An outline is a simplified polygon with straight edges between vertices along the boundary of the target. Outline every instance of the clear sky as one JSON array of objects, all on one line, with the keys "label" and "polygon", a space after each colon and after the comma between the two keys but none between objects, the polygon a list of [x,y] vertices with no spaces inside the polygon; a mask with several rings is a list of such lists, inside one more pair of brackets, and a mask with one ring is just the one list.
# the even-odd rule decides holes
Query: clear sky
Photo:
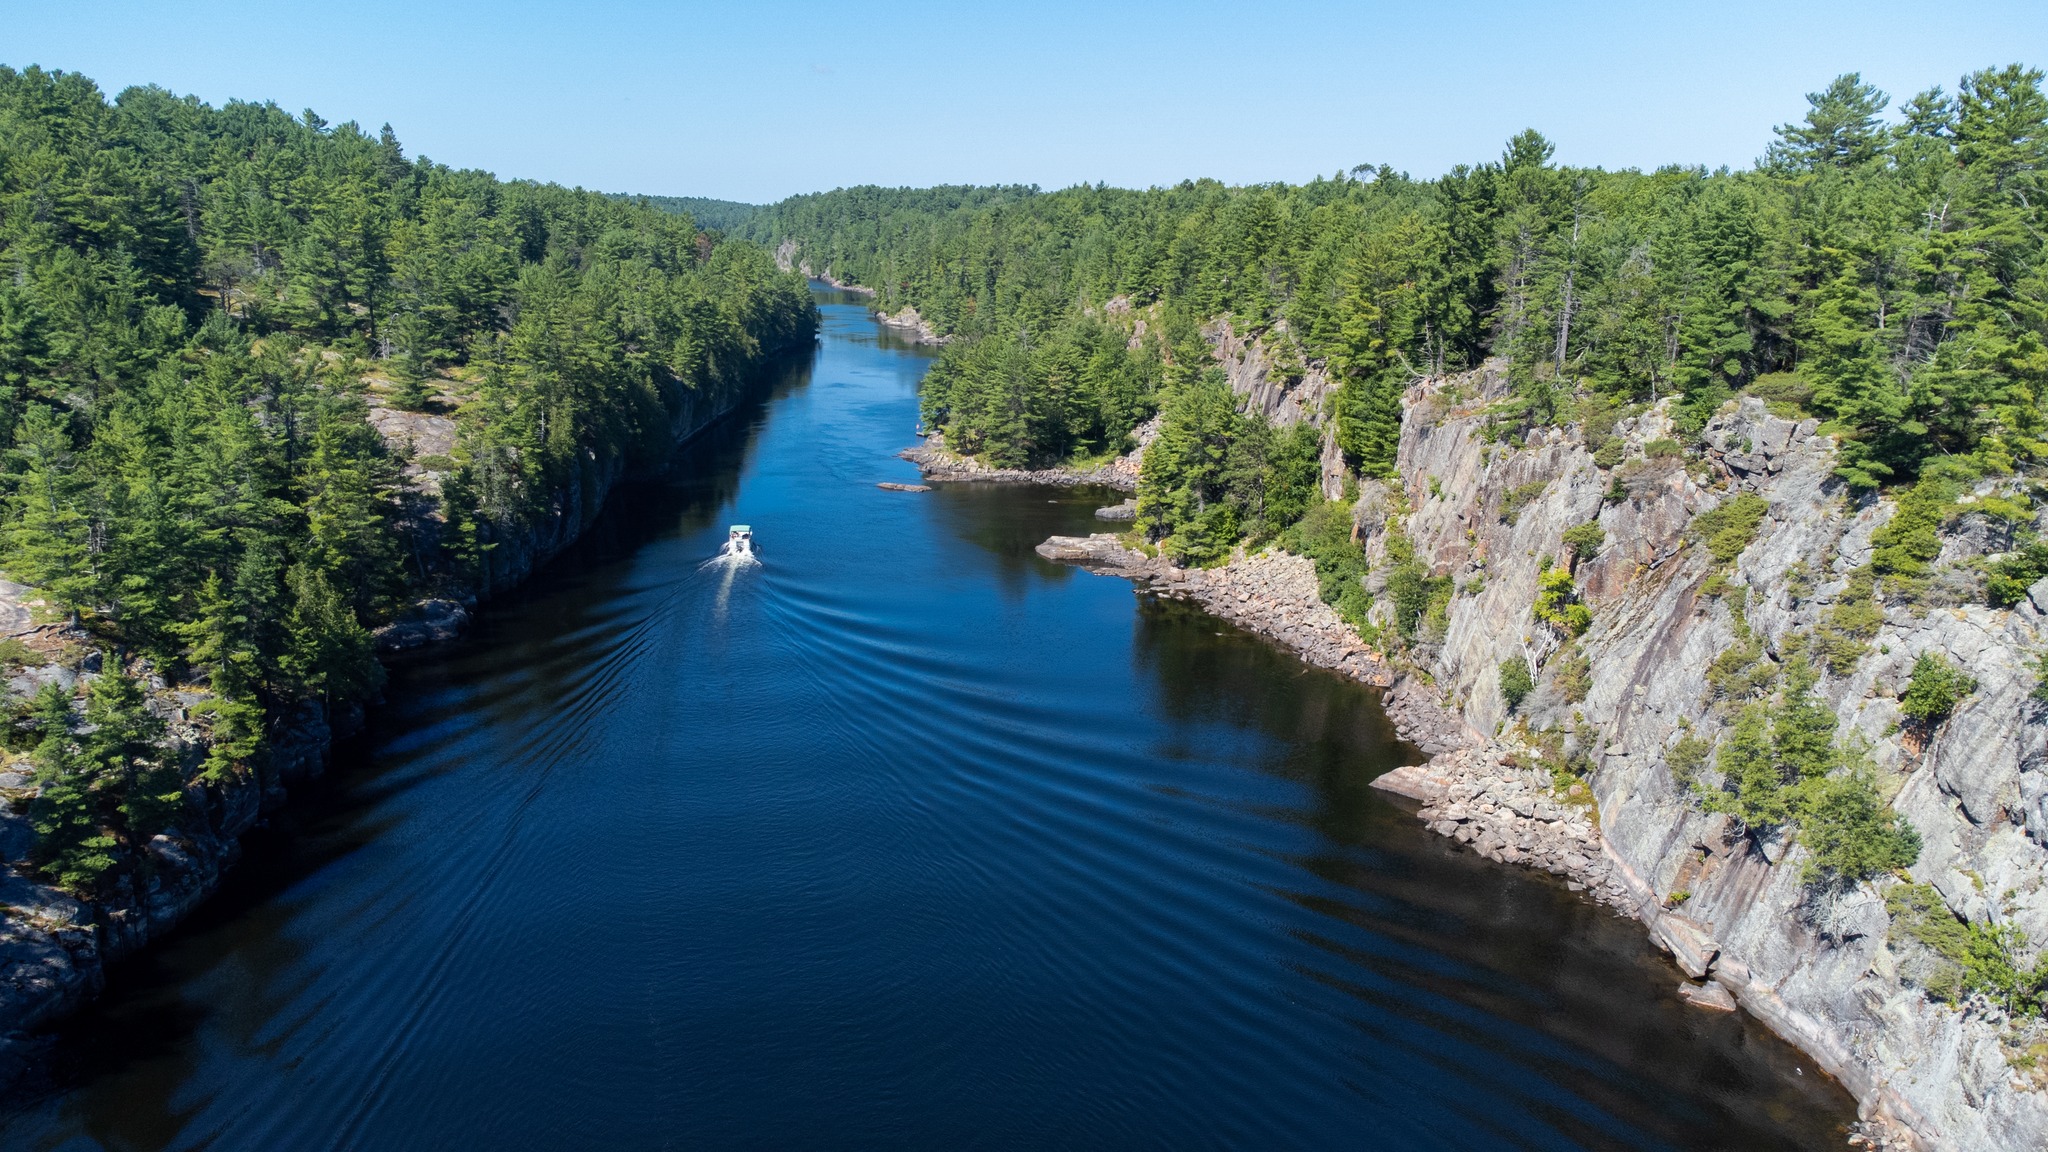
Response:
[{"label": "clear sky", "polygon": [[1898,99],[1976,68],[2018,60],[2048,68],[2048,0],[1517,3],[1461,0],[1142,3],[1113,0],[665,3],[626,0],[303,3],[0,0],[0,63],[83,71],[109,92],[151,82],[216,103],[242,97],[395,129],[410,151],[450,164],[601,189],[762,201],[849,184],[1034,183],[1050,188],[1091,181],[1138,186],[1209,175],[1233,182],[1301,179],[1370,161],[1424,176],[1495,155],[1511,133],[1533,125],[1556,141],[1561,161],[1619,167],[1681,162],[1744,166],[1761,153],[1773,125],[1804,112],[1802,94],[1854,69]]}]

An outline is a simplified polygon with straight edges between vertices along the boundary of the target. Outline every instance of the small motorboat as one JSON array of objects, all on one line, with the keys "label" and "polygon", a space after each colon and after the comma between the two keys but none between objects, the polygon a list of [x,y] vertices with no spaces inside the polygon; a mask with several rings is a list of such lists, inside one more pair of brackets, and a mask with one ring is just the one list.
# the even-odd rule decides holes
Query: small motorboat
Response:
[{"label": "small motorboat", "polygon": [[738,555],[751,556],[753,551],[753,533],[750,525],[741,524],[730,525],[728,541],[724,551],[730,555]]}]

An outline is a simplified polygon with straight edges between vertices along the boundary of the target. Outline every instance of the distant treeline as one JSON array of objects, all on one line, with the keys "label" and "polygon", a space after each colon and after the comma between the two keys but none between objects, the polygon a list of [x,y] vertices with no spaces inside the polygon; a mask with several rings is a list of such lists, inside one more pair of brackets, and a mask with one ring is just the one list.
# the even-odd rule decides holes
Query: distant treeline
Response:
[{"label": "distant treeline", "polygon": [[[1845,439],[1840,475],[1862,489],[1912,481],[1932,459],[1963,470],[2000,471],[2048,457],[2042,422],[2048,360],[2048,105],[2039,71],[2016,65],[1966,75],[1952,94],[1937,87],[1909,99],[1887,120],[1888,96],[1848,74],[1811,96],[1805,119],[1780,127],[1764,158],[1743,172],[1674,165],[1651,173],[1563,167],[1534,130],[1514,137],[1499,158],[1426,180],[1367,166],[1302,185],[1229,186],[1206,180],[1141,191],[1083,186],[1045,194],[1030,188],[849,189],[787,200],[747,222],[746,232],[768,244],[797,240],[811,266],[875,289],[882,308],[912,305],[941,332],[955,334],[926,386],[926,414],[957,446],[1005,464],[1113,450],[1139,421],[1163,406],[1177,447],[1146,465],[1166,499],[1143,521],[1154,538],[1206,555],[1240,532],[1270,529],[1258,450],[1233,448],[1251,423],[1220,406],[1198,323],[1222,315],[1265,341],[1284,377],[1321,363],[1340,385],[1335,406],[1341,447],[1363,477],[1391,474],[1404,387],[1417,377],[1505,358],[1518,398],[1495,413],[1502,436],[1569,419],[1602,428],[1627,408],[1674,396],[1682,426],[1695,429],[1726,399],[1745,390],[1822,419]],[[1149,316],[1147,338],[1124,350],[1135,319]]]},{"label": "distant treeline", "polygon": [[622,194],[611,194],[617,199],[646,203],[658,211],[690,217],[701,230],[735,234],[754,215],[764,210],[763,206],[708,198]]},{"label": "distant treeline", "polygon": [[[0,67],[0,445],[0,572],[28,585],[112,651],[146,655],[159,671],[209,684],[210,776],[258,767],[277,719],[297,703],[366,698],[381,681],[368,631],[425,591],[472,589],[489,548],[548,516],[578,471],[658,456],[690,392],[732,385],[777,352],[809,341],[816,316],[801,278],[779,272],[759,246],[705,236],[689,218],[608,196],[454,170],[405,155],[394,135],[239,101],[217,108],[149,86],[108,99],[78,74]],[[52,687],[34,714],[6,722],[8,743],[37,749],[39,861],[84,892],[117,882],[134,866],[133,848],[180,817],[182,779],[161,764],[160,733],[116,659],[109,661],[83,731],[74,729],[67,694]],[[459,428],[451,456],[416,462],[439,475],[438,498],[401,485],[403,460],[365,419],[372,404],[449,407]]]}]

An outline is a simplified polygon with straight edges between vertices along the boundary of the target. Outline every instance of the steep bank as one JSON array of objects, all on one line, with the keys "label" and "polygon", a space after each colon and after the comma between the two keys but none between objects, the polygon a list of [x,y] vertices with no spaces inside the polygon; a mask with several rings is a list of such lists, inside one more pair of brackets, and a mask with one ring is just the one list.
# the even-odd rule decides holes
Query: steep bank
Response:
[{"label": "steep bank", "polygon": [[[800,244],[792,239],[785,239],[775,248],[775,260],[778,268],[784,272],[792,271],[841,291],[872,298],[878,295],[873,288],[838,279],[829,268],[815,271],[810,261],[802,257]],[[938,346],[947,342],[948,337],[940,334],[923,318],[914,306],[907,305],[894,314],[879,308],[871,309],[871,314],[879,323],[894,330],[912,343]]]},{"label": "steep bank", "polygon": [[[1867,744],[1880,789],[1925,841],[1908,877],[1850,884],[1809,882],[1810,849],[1794,835],[1758,836],[1708,808],[1669,763],[1674,744],[1727,729],[1733,700],[1844,619],[1833,612],[1865,595],[1874,534],[1897,513],[1893,499],[1855,498],[1834,478],[1835,444],[1810,421],[1777,417],[1754,398],[1731,404],[1706,427],[1695,459],[1681,457],[1661,405],[1616,425],[1620,448],[1597,459],[1577,425],[1534,430],[1519,445],[1496,433],[1491,417],[1509,387],[1497,370],[1421,382],[1406,394],[1396,480],[1364,486],[1353,514],[1373,568],[1374,622],[1392,634],[1389,546],[1398,534],[1451,594],[1394,662],[1377,660],[1332,612],[1303,627],[1315,579],[1306,559],[1240,555],[1221,569],[1185,572],[1125,548],[1115,537],[1054,538],[1040,552],[1132,577],[1151,588],[1191,599],[1326,666],[1399,689],[1388,703],[1405,737],[1438,754],[1427,764],[1391,773],[1384,785],[1422,801],[1421,818],[1492,859],[1544,868],[1640,920],[1692,980],[1680,991],[1705,1006],[1738,1004],[1810,1054],[1858,1097],[1866,1117],[1927,1148],[1992,1149],[2048,1146],[2048,1100],[2034,1074],[2042,1031],[1980,998],[1956,999],[1942,962],[1886,909],[1908,882],[1929,886],[1956,919],[2048,939],[2048,818],[2039,768],[2048,758],[2048,713],[2030,698],[2048,625],[2048,584],[2007,610],[1985,606],[1973,588],[1984,559],[2009,538],[1968,507],[2005,487],[1987,481],[1948,512],[1926,592],[1880,602],[1869,632],[1822,666],[1818,690],[1846,743]],[[1976,685],[1930,734],[1908,723],[1899,700],[1922,653],[1942,656]],[[1592,625],[1569,649],[1532,614],[1544,570],[1567,563]],[[1725,567],[1702,542],[1696,518],[1745,494],[1763,503],[1753,537]],[[1499,688],[1504,661],[1533,663],[1534,689],[1513,708]],[[1566,530],[1598,523],[1605,543],[1573,564]],[[1250,372],[1233,380],[1242,405],[1275,407]]]},{"label": "steep bank", "polygon": [[[206,726],[195,721],[212,698],[205,688],[150,675],[151,709],[166,721],[171,755],[186,777],[186,815],[176,828],[149,843],[145,884],[124,886],[108,899],[87,902],[41,880],[25,862],[36,836],[26,813],[35,788],[25,771],[0,772],[0,853],[7,862],[0,875],[0,1033],[19,1033],[48,1023],[79,1007],[104,987],[106,968],[173,928],[214,891],[241,853],[240,838],[285,803],[289,789],[324,772],[331,743],[360,729],[362,709],[305,702],[270,726],[267,752],[248,773],[217,781],[197,774],[206,750]],[[380,651],[401,651],[455,635],[466,622],[470,607],[520,583],[584,534],[618,484],[632,478],[622,458],[592,459],[563,486],[550,493],[541,515],[521,522],[485,526],[490,549],[475,586],[462,595],[429,598],[377,633]],[[0,631],[49,661],[27,667],[9,683],[9,690],[23,696],[51,679],[68,686],[96,674],[102,655],[88,649],[94,638],[54,618],[31,589],[0,582]],[[675,387],[669,399],[671,453],[766,387],[772,367],[747,380],[697,390]],[[370,421],[389,442],[414,454],[433,456],[448,421],[441,417],[376,408]],[[0,1040],[0,1081],[18,1072],[32,1042],[15,1036]],[[431,501],[415,501],[425,539],[441,526]],[[414,468],[408,474],[415,496],[438,483],[433,473]]]},{"label": "steep bank", "polygon": [[[1601,468],[1576,427],[1548,429],[1520,448],[1488,441],[1487,410],[1508,388],[1496,372],[1420,384],[1406,397],[1397,486],[1366,498],[1406,503],[1399,526],[1433,573],[1459,582],[1440,631],[1417,651],[1447,703],[1479,732],[1563,734],[1568,754],[1586,758],[1604,843],[1651,931],[1695,978],[1709,978],[1844,1081],[1871,1115],[1897,1120],[1931,1147],[2012,1148],[2048,1144],[2048,1100],[2010,1061],[2035,1040],[1981,1003],[1955,1008],[1929,998],[1926,951],[1894,926],[1884,900],[1896,881],[1820,887],[1802,879],[1805,844],[1744,834],[1727,816],[1707,812],[1672,770],[1668,755],[1683,735],[1724,729],[1730,652],[1756,651],[1750,666],[1769,673],[1853,599],[1876,531],[1896,513],[1893,501],[1852,497],[1834,477],[1834,443],[1811,422],[1779,418],[1753,398],[1730,406],[1705,428],[1703,453],[1691,466],[1652,447],[1672,435],[1660,408],[1616,426],[1626,449],[1618,468]],[[2043,617],[2030,599],[2002,611],[1939,590],[1963,584],[1994,538],[1965,508],[1943,528],[1943,550],[1928,597],[1885,605],[1860,654],[1823,664],[1819,690],[1846,737],[1867,743],[1885,791],[1925,840],[1911,879],[1932,886],[1958,917],[2015,926],[2037,941],[2048,937],[2043,814],[2037,807],[2044,717],[2029,700]],[[1565,530],[1598,522],[1607,543],[1572,574],[1592,614],[1576,684],[1561,684],[1562,661],[1545,662],[1511,729],[1497,670],[1544,630],[1531,618],[1545,557],[1566,555]],[[1921,653],[1943,656],[1978,684],[1923,746],[1903,734],[1900,695]],[[1724,574],[1692,528],[1697,516],[1747,493],[1765,504],[1755,535]],[[1382,557],[1396,521],[1391,517],[1369,537],[1368,552]]]}]

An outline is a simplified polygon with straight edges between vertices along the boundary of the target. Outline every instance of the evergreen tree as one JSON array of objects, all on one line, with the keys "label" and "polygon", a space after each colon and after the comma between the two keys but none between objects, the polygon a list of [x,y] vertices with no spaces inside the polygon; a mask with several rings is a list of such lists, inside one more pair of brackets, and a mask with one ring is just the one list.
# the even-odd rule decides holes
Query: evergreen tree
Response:
[{"label": "evergreen tree", "polygon": [[1780,125],[1776,131],[1779,138],[1767,152],[1767,162],[1780,167],[1809,170],[1827,166],[1845,167],[1866,163],[1879,155],[1884,135],[1879,119],[1890,98],[1854,72],[1839,76],[1823,91],[1806,95],[1810,108],[1803,123]]}]

